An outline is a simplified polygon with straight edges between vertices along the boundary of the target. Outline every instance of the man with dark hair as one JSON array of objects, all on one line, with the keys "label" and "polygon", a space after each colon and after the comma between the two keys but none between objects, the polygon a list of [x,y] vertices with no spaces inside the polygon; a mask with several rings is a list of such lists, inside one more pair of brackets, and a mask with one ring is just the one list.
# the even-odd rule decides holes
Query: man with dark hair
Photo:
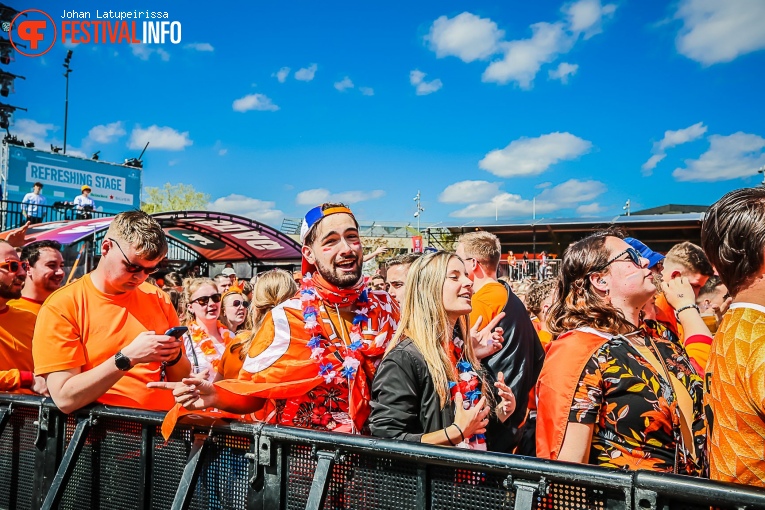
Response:
[{"label": "man with dark hair", "polygon": [[28,262],[29,266],[24,287],[22,290],[20,299],[9,301],[9,305],[30,311],[36,315],[46,298],[61,286],[65,275],[63,258],[61,254],[61,244],[53,240],[45,240],[31,243],[23,248],[21,254],[21,259]]},{"label": "man with dark hair", "polygon": [[522,450],[524,454],[534,454],[534,443],[521,445],[524,421],[532,428],[534,422],[533,416],[527,421],[529,394],[535,385],[544,361],[544,351],[524,305],[505,282],[498,281],[497,271],[501,255],[500,243],[497,237],[489,232],[478,231],[460,235],[455,252],[463,259],[469,277],[473,282],[472,311],[470,315],[471,326],[480,320],[481,328],[504,311],[504,316],[498,324],[503,330],[504,341],[501,350],[483,359],[481,363],[494,383],[497,379],[498,373],[502,372],[506,383],[511,389],[517,400],[516,411],[504,423],[492,418],[486,432],[488,450],[511,453],[519,446],[527,446],[530,450]]},{"label": "man with dark hair", "polygon": [[272,423],[315,429],[359,433],[365,430],[370,410],[370,388],[376,369],[395,330],[398,320],[398,306],[385,292],[367,292],[362,272],[363,252],[356,219],[345,205],[328,203],[311,209],[305,216],[301,229],[303,277],[300,292],[294,297],[274,307],[266,316],[245,360],[238,380],[225,380],[212,384],[201,379],[185,379],[182,385],[167,383],[150,383],[151,387],[172,388],[177,400],[190,409],[213,407],[238,414],[258,411]]},{"label": "man with dark hair", "polygon": [[391,258],[386,263],[386,269],[388,288],[388,292],[402,307],[402,303],[406,290],[406,281],[408,272],[410,267],[423,253],[413,252]]},{"label": "man with dark hair", "polygon": [[14,392],[30,390],[36,393],[47,395],[47,388],[43,377],[35,377],[33,373],[32,344],[32,337],[35,326],[35,317],[32,313],[8,305],[9,300],[19,298],[28,267],[26,262],[21,261],[15,249],[7,241],[0,241],[0,391]]},{"label": "man with dark hair", "polygon": [[163,333],[179,324],[178,316],[168,296],[157,287],[145,282],[149,275],[157,271],[167,252],[167,242],[161,226],[149,215],[141,211],[127,211],[114,217],[101,243],[101,257],[95,270],[73,283],[53,292],[40,310],[34,334],[33,351],[36,373],[45,376],[54,402],[64,413],[69,413],[95,401],[105,404],[151,410],[169,410],[174,404],[172,396],[163,391],[147,390],[146,383],[164,378],[175,382],[189,374],[190,364],[183,352],[181,341]]},{"label": "man with dark hair", "polygon": [[765,488],[765,187],[735,189],[710,207],[702,226],[702,244],[706,254],[733,298],[733,302],[716,332],[707,366],[708,442],[711,479]]}]

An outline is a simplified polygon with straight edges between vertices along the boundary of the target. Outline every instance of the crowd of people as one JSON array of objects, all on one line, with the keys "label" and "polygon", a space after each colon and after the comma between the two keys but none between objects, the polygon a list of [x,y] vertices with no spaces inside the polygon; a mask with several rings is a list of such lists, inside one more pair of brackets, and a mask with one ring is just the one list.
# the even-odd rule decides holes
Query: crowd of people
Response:
[{"label": "crowd of people", "polygon": [[183,412],[212,412],[247,420],[612,467],[654,470],[765,487],[765,188],[745,188],[727,194],[710,208],[702,227],[702,247],[684,241],[663,255],[612,227],[570,244],[562,256],[557,278],[541,278],[523,287],[497,278],[502,246],[494,234],[478,231],[461,235],[453,252],[411,253],[387,260],[385,272],[371,280],[362,275],[363,251],[357,220],[346,205],[327,203],[309,210],[301,228],[302,266],[298,276],[276,268],[243,282],[230,267],[211,279],[165,274],[160,281],[151,279],[167,254],[167,240],[158,222],[140,211],[124,212],[114,217],[101,244],[97,268],[66,286],[60,245],[45,240],[14,249],[14,239],[0,243],[0,390],[48,395],[65,414],[94,402],[168,412],[169,426]]}]

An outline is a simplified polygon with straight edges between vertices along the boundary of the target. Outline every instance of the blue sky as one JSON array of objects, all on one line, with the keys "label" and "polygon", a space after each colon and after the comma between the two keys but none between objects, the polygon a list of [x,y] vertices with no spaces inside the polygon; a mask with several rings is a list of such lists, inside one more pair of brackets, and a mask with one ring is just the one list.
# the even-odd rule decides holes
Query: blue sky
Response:
[{"label": "blue sky", "polygon": [[[81,44],[73,47],[68,137],[69,150],[89,155],[99,149],[102,160],[117,161],[137,156],[146,140],[152,141],[144,158],[143,186],[185,182],[212,196],[210,208],[245,215],[279,226],[283,217],[300,217],[314,204],[331,199],[347,201],[362,220],[414,221],[414,195],[421,190],[424,222],[460,225],[531,219],[534,198],[538,217],[615,216],[629,198],[633,210],[671,203],[709,205],[730,189],[760,183],[756,170],[765,164],[765,127],[762,85],[765,74],[765,2],[757,0],[523,1],[497,2],[236,2],[216,6],[198,1],[149,3],[122,1],[119,8],[161,11],[182,24],[182,43],[174,45]],[[64,83],[61,64],[67,49],[60,41],[41,58],[19,57],[5,69],[22,76],[8,102],[30,109],[16,114],[11,132],[45,147],[62,142]],[[63,9],[90,12],[119,7],[102,2],[37,2],[60,23]]]}]

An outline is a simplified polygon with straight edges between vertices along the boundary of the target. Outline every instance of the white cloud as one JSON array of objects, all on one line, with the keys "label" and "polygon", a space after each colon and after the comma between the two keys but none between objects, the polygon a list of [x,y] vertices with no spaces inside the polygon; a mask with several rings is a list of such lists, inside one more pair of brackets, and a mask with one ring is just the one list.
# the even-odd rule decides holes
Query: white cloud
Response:
[{"label": "white cloud", "polygon": [[731,61],[742,55],[765,48],[765,3],[761,0],[681,0],[674,18],[682,20],[683,24],[676,39],[676,47],[678,52],[689,58],[708,66],[713,64]]},{"label": "white cloud", "polygon": [[410,72],[410,84],[416,87],[416,95],[427,95],[442,89],[442,83],[440,79],[435,79],[428,82],[423,79],[427,74],[415,69]]},{"label": "white cloud", "polygon": [[616,5],[612,4],[601,6],[600,0],[581,0],[563,8],[564,13],[568,16],[569,30],[575,34],[584,34],[584,39],[588,39],[602,31],[602,22],[604,18],[611,17],[616,9]]},{"label": "white cloud", "polygon": [[313,63],[309,67],[300,69],[296,72],[294,76],[296,80],[303,81],[309,81],[313,80],[318,67],[317,64]]},{"label": "white cloud", "polygon": [[222,149],[218,150],[218,155],[221,156],[225,156],[227,154],[228,150],[229,149]]},{"label": "white cloud", "polygon": [[541,203],[554,205],[558,208],[562,208],[583,202],[587,202],[591,201],[606,191],[606,187],[602,182],[593,180],[583,181],[576,179],[571,179],[558,185],[543,190],[537,197],[537,207]]},{"label": "white cloud", "polygon": [[133,55],[144,61],[148,61],[153,54],[157,55],[164,61],[169,61],[170,55],[168,52],[161,48],[154,49],[144,44],[132,44],[131,49]]},{"label": "white cloud", "polygon": [[12,134],[27,142],[33,142],[37,148],[46,149],[51,142],[49,137],[53,132],[58,130],[58,127],[53,124],[47,123],[40,123],[31,119],[22,118],[20,119],[14,119],[11,128]]},{"label": "white cloud", "polygon": [[504,36],[504,31],[498,29],[497,24],[490,19],[480,17],[468,12],[464,12],[450,19],[445,16],[440,17],[434,21],[426,38],[430,47],[436,54],[438,58],[450,56],[455,56],[466,62],[471,62],[478,59],[485,59],[497,52],[499,42]]},{"label": "white cloud", "polygon": [[699,181],[710,182],[755,176],[758,169],[765,165],[765,139],[757,135],[738,132],[728,136],[716,135],[709,136],[710,148],[696,160],[685,160],[686,168],[678,168],[674,170],[673,177],[678,181]]},{"label": "white cloud", "polygon": [[290,72],[290,68],[288,67],[282,67],[275,73],[271,76],[275,76],[280,83],[284,83],[286,80]]},{"label": "white cloud", "polygon": [[596,202],[584,205],[582,205],[576,208],[576,213],[581,216],[596,216],[601,213],[605,212],[606,209]]},{"label": "white cloud", "polygon": [[332,193],[328,190],[323,188],[304,190],[296,195],[296,203],[299,205],[309,205],[311,206],[327,202],[338,202],[348,204],[352,204],[364,201],[376,199],[383,197],[386,193],[382,190],[362,191],[349,191],[337,193]]},{"label": "white cloud", "polygon": [[261,111],[275,111],[280,110],[278,106],[274,104],[270,98],[263,94],[248,94],[241,98],[235,100],[232,105],[234,111],[243,112],[254,110]]},{"label": "white cloud", "polygon": [[506,49],[504,57],[491,63],[483,73],[482,78],[483,82],[494,82],[504,85],[514,80],[523,89],[530,89],[533,80],[543,64],[553,62],[560,54],[568,51],[573,44],[574,40],[566,34],[563,23],[550,23],[542,22],[531,25],[532,35],[531,39],[516,40],[505,44]]},{"label": "white cloud", "polygon": [[489,200],[499,194],[500,183],[493,183],[485,181],[466,180],[452,184],[446,187],[439,197],[439,201],[443,203],[471,203]]},{"label": "white cloud", "polygon": [[663,160],[666,156],[666,154],[663,153],[659,154],[653,154],[641,167],[643,176],[648,176],[652,175],[653,171],[659,162]]},{"label": "white cloud", "polygon": [[125,135],[126,132],[121,121],[119,121],[103,125],[99,125],[92,127],[88,134],[88,139],[93,142],[101,144],[108,144],[113,142],[118,138]]},{"label": "white cloud", "polygon": [[549,79],[556,79],[560,80],[563,84],[567,84],[569,76],[573,76],[577,71],[579,66],[576,64],[572,64],[563,62],[558,65],[557,68],[548,72]]},{"label": "white cloud", "polygon": [[534,210],[537,215],[550,213],[562,209],[571,208],[582,202],[589,202],[606,191],[605,185],[598,181],[581,181],[572,179],[559,185],[546,189],[536,197],[535,203],[531,200],[522,198],[519,194],[503,193],[497,194],[489,200],[484,200],[453,212],[449,216],[467,218],[490,217],[496,216],[509,217],[531,216]]},{"label": "white cloud", "polygon": [[209,43],[192,43],[185,45],[185,48],[194,50],[202,52],[214,52],[214,47]]},{"label": "white cloud", "polygon": [[374,94],[374,89],[370,87],[359,87],[359,91],[363,94],[361,95],[369,96],[373,96]]},{"label": "white cloud", "polygon": [[521,138],[512,142],[503,149],[497,149],[490,152],[479,162],[479,167],[501,177],[531,176],[540,174],[547,170],[550,166],[560,161],[574,159],[589,152],[592,147],[592,143],[567,132],[555,132],[535,138]]},{"label": "white cloud", "polygon": [[[501,58],[494,59],[484,71],[482,81],[503,84],[515,82],[523,89],[530,89],[534,79],[544,64],[554,62],[559,56],[568,52],[580,38],[587,39],[601,32],[603,21],[612,16],[616,9],[616,4],[601,5],[600,0],[578,0],[563,7],[561,20],[553,22],[540,22],[530,25],[531,38],[504,41],[505,33],[490,19],[465,12],[451,19],[442,16],[434,22],[426,39],[438,57],[456,56],[467,62],[502,54]],[[567,77],[577,70],[570,67],[559,67],[551,77],[565,82]]]},{"label": "white cloud", "polygon": [[666,130],[661,141],[655,143],[652,149],[653,155],[641,166],[643,175],[651,175],[653,170],[657,165],[661,161],[665,158],[667,149],[686,143],[690,142],[702,137],[706,133],[708,128],[701,122],[700,122],[686,128],[678,130]]},{"label": "white cloud", "polygon": [[665,131],[663,139],[658,142],[656,146],[657,151],[665,151],[665,150],[697,139],[701,137],[706,133],[708,128],[701,122],[698,123],[683,129],[673,131],[669,130]]},{"label": "white cloud", "polygon": [[131,149],[143,149],[146,143],[149,142],[148,150],[166,150],[177,151],[182,150],[187,146],[193,145],[193,142],[189,137],[189,132],[179,132],[169,126],[162,127],[153,125],[145,129],[137,125],[131,133],[130,139],[127,146]]},{"label": "white cloud", "polygon": [[227,196],[218,198],[208,204],[208,209],[214,211],[225,212],[246,217],[277,226],[284,216],[284,214],[281,210],[275,209],[275,202],[271,201],[266,201],[238,194],[231,194]]},{"label": "white cloud", "polygon": [[354,85],[350,78],[347,75],[343,80],[334,83],[334,86],[338,91],[343,92],[347,89],[355,87],[354,86]]}]

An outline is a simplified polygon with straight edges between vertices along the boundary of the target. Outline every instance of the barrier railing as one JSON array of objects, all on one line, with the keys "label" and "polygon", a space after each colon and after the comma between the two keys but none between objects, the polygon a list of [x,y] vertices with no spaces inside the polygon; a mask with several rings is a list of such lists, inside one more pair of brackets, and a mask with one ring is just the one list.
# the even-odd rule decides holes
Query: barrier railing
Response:
[{"label": "barrier railing", "polygon": [[81,210],[78,211],[73,205],[62,202],[57,202],[51,205],[31,205],[13,201],[4,200],[0,200],[0,231],[16,228],[22,226],[30,217],[24,214],[30,212],[30,207],[36,218],[40,218],[37,222],[47,222],[97,218],[114,216],[117,213],[111,213],[92,210],[87,211]]},{"label": "barrier railing", "polygon": [[704,508],[765,509],[765,490],[674,475],[616,470],[508,455],[488,453],[260,424],[223,423],[189,419],[181,423],[167,443],[159,434],[162,413],[98,406],[67,416],[60,413],[50,399],[0,394],[0,508],[36,509],[150,509],[404,509],[700,509]]}]

